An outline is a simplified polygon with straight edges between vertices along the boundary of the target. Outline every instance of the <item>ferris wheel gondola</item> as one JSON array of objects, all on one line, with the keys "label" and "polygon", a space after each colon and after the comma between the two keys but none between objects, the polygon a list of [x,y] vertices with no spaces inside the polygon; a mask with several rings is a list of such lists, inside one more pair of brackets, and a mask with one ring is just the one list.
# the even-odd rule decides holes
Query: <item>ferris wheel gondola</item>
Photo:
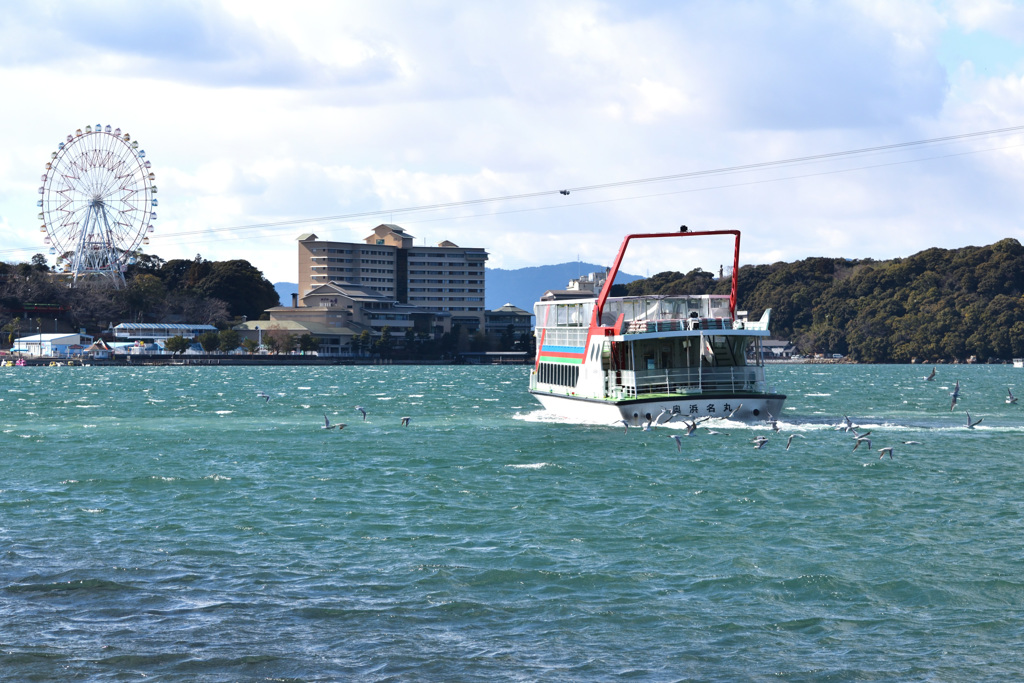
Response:
[{"label": "ferris wheel gondola", "polygon": [[60,143],[46,164],[39,190],[40,231],[46,234],[45,241],[74,282],[83,277],[95,275],[109,277],[118,285],[124,284],[124,270],[153,230],[157,204],[155,178],[145,152],[129,134],[98,124],[77,130]]}]

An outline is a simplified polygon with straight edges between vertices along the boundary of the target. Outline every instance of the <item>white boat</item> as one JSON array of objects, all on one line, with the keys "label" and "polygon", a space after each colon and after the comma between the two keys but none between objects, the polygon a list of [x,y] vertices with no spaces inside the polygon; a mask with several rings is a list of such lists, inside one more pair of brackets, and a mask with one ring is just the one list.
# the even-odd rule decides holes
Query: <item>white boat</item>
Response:
[{"label": "white boat", "polygon": [[1024,368],[1024,358],[1014,358],[1012,362],[1013,362],[1013,367],[1018,368]]},{"label": "white boat", "polygon": [[[537,354],[528,389],[549,412],[571,420],[615,422],[624,419],[634,426],[673,414],[679,418],[727,417],[748,422],[780,417],[785,397],[767,385],[761,343],[768,335],[769,308],[758,321],[747,320],[746,312],[736,312],[740,232],[735,230],[630,235],[625,238],[599,296],[538,301],[535,305]],[[608,296],[626,250],[631,240],[689,238],[710,235],[735,235],[731,295],[650,295],[615,297]]]}]

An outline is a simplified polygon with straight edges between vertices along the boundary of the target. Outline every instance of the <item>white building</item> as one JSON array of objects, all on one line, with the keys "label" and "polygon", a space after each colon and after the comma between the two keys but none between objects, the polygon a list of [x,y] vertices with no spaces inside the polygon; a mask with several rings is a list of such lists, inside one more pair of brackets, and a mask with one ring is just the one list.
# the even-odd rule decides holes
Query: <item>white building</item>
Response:
[{"label": "white building", "polygon": [[[19,353],[30,356],[65,356],[72,355],[75,351],[80,352],[82,343],[82,336],[78,334],[58,333],[50,333],[48,334],[38,334],[16,339],[12,349],[12,353]],[[91,343],[91,336],[86,343]]]},{"label": "white building", "polygon": [[113,328],[114,338],[121,341],[133,341],[137,340],[154,342],[171,338],[179,335],[188,339],[192,339],[206,332],[218,332],[216,326],[204,324],[184,324],[144,323],[121,323]]}]

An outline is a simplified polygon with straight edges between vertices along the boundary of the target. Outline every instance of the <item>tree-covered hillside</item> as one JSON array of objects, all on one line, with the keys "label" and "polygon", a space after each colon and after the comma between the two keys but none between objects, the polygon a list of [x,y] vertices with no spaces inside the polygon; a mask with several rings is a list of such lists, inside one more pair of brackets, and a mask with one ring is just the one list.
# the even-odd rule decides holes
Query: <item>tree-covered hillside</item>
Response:
[{"label": "tree-covered hillside", "polygon": [[0,263],[0,326],[9,334],[40,330],[44,316],[47,321],[59,318],[65,325],[75,329],[84,327],[93,332],[119,322],[166,322],[177,321],[221,325],[242,317],[258,320],[265,309],[278,305],[278,293],[260,271],[245,260],[213,262],[202,259],[165,261],[156,256],[142,254],[126,273],[126,286],[116,289],[108,278],[83,279],[74,287],[69,287],[66,277],[49,270],[42,255],[37,255],[30,263],[12,264]]},{"label": "tree-covered hillside", "polygon": [[[802,353],[841,353],[863,362],[908,362],[915,357],[923,361],[962,360],[975,355],[980,362],[1024,357],[1024,247],[1015,239],[1005,239],[993,245],[950,250],[933,248],[905,258],[886,261],[809,258],[798,262],[740,267],[738,308],[748,310],[753,319],[770,307],[773,337],[791,340]],[[715,280],[711,273],[697,270],[687,273],[663,273],[615,288],[620,293],[729,293],[729,280]]]}]

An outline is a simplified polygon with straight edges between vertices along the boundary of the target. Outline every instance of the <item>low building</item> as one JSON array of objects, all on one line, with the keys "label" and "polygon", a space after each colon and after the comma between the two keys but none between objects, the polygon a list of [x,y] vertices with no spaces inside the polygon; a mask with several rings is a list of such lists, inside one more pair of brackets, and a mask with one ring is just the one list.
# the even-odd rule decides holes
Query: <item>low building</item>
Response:
[{"label": "low building", "polygon": [[[291,337],[298,338],[308,333],[319,341],[318,355],[342,355],[350,352],[353,337],[361,335],[365,327],[356,328],[348,325],[337,327],[331,327],[315,322],[281,319],[266,321],[247,321],[232,328],[240,333],[241,340],[250,339],[265,349],[269,337],[275,337],[282,342]],[[375,340],[381,335],[370,330],[370,337]]]},{"label": "low building", "polygon": [[[12,352],[30,356],[62,356],[77,355],[81,354],[83,338],[81,334],[56,333],[38,334],[20,338],[14,341]],[[88,337],[87,343],[91,343],[92,338]]]},{"label": "low building", "polygon": [[782,360],[789,359],[797,352],[795,346],[788,341],[784,340],[773,340],[770,339],[761,341],[761,347],[766,358]]},{"label": "low building", "polygon": [[486,327],[486,334],[493,340],[498,340],[509,331],[509,325],[514,339],[528,339],[532,333],[533,327],[533,314],[509,303],[505,305],[485,313]]},{"label": "low building", "polygon": [[321,340],[321,354],[343,354],[350,351],[353,337],[360,336],[365,332],[373,339],[379,338],[386,327],[393,338],[400,339],[410,331],[417,335],[440,336],[446,327],[450,327],[450,313],[432,311],[416,305],[401,303],[373,288],[355,285],[345,282],[329,282],[314,287],[299,299],[298,295],[293,295],[292,307],[279,306],[266,310],[270,321],[249,321],[233,328],[258,342],[260,333],[276,328],[300,335],[308,332]]},{"label": "low building", "polygon": [[173,323],[121,323],[113,328],[114,339],[120,341],[143,341],[154,342],[168,339],[177,336],[181,336],[187,339],[192,339],[206,332],[218,332],[217,328],[213,325],[201,324]]}]

